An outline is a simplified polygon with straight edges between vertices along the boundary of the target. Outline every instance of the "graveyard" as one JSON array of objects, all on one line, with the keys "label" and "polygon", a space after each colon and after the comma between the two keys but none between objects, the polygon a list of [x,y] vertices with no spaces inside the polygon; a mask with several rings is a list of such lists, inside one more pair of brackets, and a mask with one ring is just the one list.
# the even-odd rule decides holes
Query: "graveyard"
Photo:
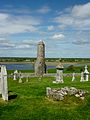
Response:
[{"label": "graveyard", "polygon": [[54,71],[53,70],[53,69],[47,71],[46,69],[45,60],[45,46],[42,40],[38,43],[37,58],[35,64],[35,70],[31,72],[26,70],[22,71],[23,70],[19,71],[17,70],[11,71],[7,70],[6,66],[2,65],[0,66],[1,70],[0,75],[0,119],[7,120],[8,117],[8,120],[86,120],[84,119],[89,120],[90,118],[90,114],[89,116],[90,110],[90,72],[90,68],[86,65],[82,67],[75,67],[71,65],[66,70],[64,67],[60,59],[58,62],[58,64],[56,67]]},{"label": "graveyard", "polygon": [[1,0],[0,3],[0,120],[90,120],[90,0]]},{"label": "graveyard", "polygon": [[[0,99],[0,119],[6,120],[7,118],[10,120],[17,120],[15,119],[24,120],[29,120],[27,119],[34,120],[42,120],[40,119],[47,120],[54,120],[58,119],[65,120],[63,119],[74,120],[85,120],[85,119],[89,120],[90,118],[89,114],[90,112],[90,90],[90,81],[84,82],[80,82],[80,76],[75,78],[77,79],[76,80],[72,82],[72,77],[64,77],[64,84],[53,84],[53,80],[55,80],[55,78],[53,77],[44,77],[40,79],[36,77],[37,78],[29,78],[27,83],[26,80],[27,79],[22,79],[23,81],[22,83],[18,83],[18,79],[15,81],[9,78],[8,81],[9,100],[7,101]],[[62,88],[67,86],[70,87],[72,86],[78,89],[85,90],[87,90],[89,93],[86,95],[84,100],[74,96],[66,96],[64,100],[62,101],[54,101],[46,96],[46,87],[57,88]]]},{"label": "graveyard", "polygon": [[[20,75],[18,78],[17,76],[18,72],[16,69],[12,77],[7,77],[7,83],[3,79],[5,86],[4,85],[4,89],[6,85],[8,85],[8,88],[7,90],[5,89],[6,96],[5,93],[3,98],[3,95],[0,99],[0,119],[2,119],[6,120],[7,118],[11,120],[17,120],[15,119],[24,120],[41,120],[39,119],[47,120],[45,119],[50,120],[55,119],[53,120],[59,119],[64,120],[62,119],[75,120],[79,120],[90,119],[89,112],[90,114],[90,106],[89,108],[90,102],[90,81],[79,81],[85,79],[82,79],[82,72],[78,75],[73,74],[73,70],[72,73],[61,73],[60,71],[60,75],[64,74],[62,75],[64,76],[60,78],[64,80],[62,81],[64,82],[60,81],[59,76],[58,77],[59,72],[57,68],[57,67],[61,67],[59,66],[56,67],[58,75],[56,74],[56,76],[51,76],[35,77],[25,77],[21,77],[21,75],[25,74],[26,74],[26,72],[24,73],[23,74],[21,72],[19,73]],[[56,96],[57,93],[53,95],[54,99],[53,100],[50,94],[50,98],[48,94],[47,88],[54,90],[55,93],[55,90],[59,91],[64,89],[69,91],[73,89],[73,92],[77,91],[76,92],[75,94],[69,94],[64,93],[64,97],[62,95],[58,100],[58,96]],[[5,66],[2,66],[1,69],[1,73],[3,77],[5,76],[6,78],[7,72]],[[2,72],[3,68],[5,72],[5,75],[3,76],[4,73]],[[86,65],[84,69],[87,71],[87,69]],[[86,94],[81,96],[80,95],[81,93]],[[8,70],[8,75],[11,75],[11,72],[10,74]],[[80,92],[77,95],[76,93]],[[53,82],[57,81],[56,82],[56,83]],[[81,68],[76,68],[79,69]],[[8,93],[7,92],[8,89]],[[7,97],[8,94],[8,98]]]}]

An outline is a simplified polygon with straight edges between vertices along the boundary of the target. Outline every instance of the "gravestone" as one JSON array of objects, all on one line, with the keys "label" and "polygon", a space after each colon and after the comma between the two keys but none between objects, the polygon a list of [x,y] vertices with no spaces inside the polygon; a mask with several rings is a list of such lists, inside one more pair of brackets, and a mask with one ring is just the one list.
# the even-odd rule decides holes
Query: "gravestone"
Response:
[{"label": "gravestone", "polygon": [[53,81],[53,83],[64,83],[63,78],[63,68],[64,68],[62,64],[60,62],[59,64],[56,68],[57,70],[56,77],[56,81]]},{"label": "gravestone", "polygon": [[72,81],[76,80],[75,79],[75,73],[73,73],[72,76]]},{"label": "gravestone", "polygon": [[26,82],[30,81],[28,79],[28,75],[26,78]]},{"label": "gravestone", "polygon": [[7,78],[7,73],[6,66],[2,65],[1,68],[1,82],[0,80],[1,84],[1,88],[0,86],[1,89],[2,99],[8,101],[8,91]]},{"label": "gravestone", "polygon": [[19,75],[19,83],[22,83],[22,75],[20,70]]},{"label": "gravestone", "polygon": [[[0,74],[0,95],[2,93],[1,90],[1,71]],[[1,65],[0,67],[1,69]]]},{"label": "gravestone", "polygon": [[51,95],[51,88],[50,87],[46,87],[46,94],[48,97],[50,93]]},{"label": "gravestone", "polygon": [[84,72],[81,72],[81,75],[80,82],[83,82],[84,80]]},{"label": "gravestone", "polygon": [[16,69],[14,72],[13,80],[17,80],[18,72]]},{"label": "gravestone", "polygon": [[19,83],[22,83],[22,77],[19,78]]},{"label": "gravestone", "polygon": [[89,73],[87,69],[88,68],[86,64],[85,66],[84,77],[84,81],[88,81],[89,75]]}]

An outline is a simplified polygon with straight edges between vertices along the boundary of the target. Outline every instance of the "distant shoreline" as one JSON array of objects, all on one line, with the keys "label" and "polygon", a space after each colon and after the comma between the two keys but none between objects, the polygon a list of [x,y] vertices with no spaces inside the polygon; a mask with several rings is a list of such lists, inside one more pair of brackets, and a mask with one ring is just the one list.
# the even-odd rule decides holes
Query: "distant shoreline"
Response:
[{"label": "distant shoreline", "polygon": [[0,62],[0,64],[34,64],[34,62]]},{"label": "distant shoreline", "polygon": [[[3,64],[35,64],[35,62],[0,62],[1,66]],[[78,64],[83,63],[84,64],[86,62],[62,62],[62,64],[72,64],[73,65],[74,64]],[[47,66],[48,65],[58,65],[60,63],[58,62],[45,62]]]}]

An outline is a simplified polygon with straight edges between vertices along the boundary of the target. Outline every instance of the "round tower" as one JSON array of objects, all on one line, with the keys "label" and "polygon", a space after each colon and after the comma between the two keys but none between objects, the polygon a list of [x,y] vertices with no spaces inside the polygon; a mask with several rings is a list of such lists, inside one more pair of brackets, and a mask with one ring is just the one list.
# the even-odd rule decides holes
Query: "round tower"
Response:
[{"label": "round tower", "polygon": [[41,41],[38,43],[37,50],[37,59],[41,59],[39,58],[44,59],[45,59],[45,45],[43,41]]},{"label": "round tower", "polygon": [[35,75],[38,76],[43,76],[43,75],[45,72],[45,45],[43,41],[40,41],[37,46],[37,59],[35,65]]}]

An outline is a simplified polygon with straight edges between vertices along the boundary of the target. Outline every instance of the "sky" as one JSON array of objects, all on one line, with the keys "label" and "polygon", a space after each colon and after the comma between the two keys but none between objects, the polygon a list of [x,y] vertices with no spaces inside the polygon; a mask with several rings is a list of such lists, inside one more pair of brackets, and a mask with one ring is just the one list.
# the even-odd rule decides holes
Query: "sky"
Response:
[{"label": "sky", "polygon": [[45,44],[45,56],[49,58],[53,57],[54,58],[90,58],[90,0],[4,0],[0,1],[0,57],[36,57],[37,53],[37,45],[39,41],[43,40]]}]

